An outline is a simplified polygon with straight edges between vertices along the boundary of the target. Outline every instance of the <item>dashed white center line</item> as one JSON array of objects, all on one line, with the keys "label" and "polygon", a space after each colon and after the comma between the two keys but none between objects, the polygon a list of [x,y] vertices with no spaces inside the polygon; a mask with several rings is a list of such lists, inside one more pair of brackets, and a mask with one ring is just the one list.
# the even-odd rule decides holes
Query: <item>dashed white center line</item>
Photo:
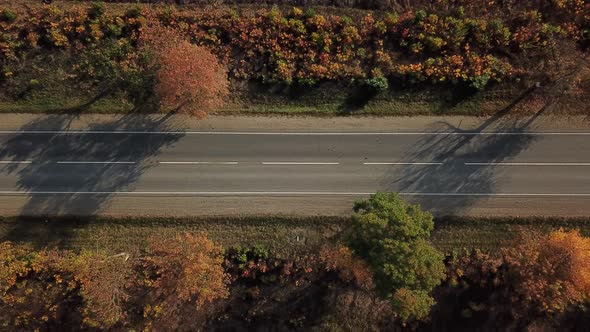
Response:
[{"label": "dashed white center line", "polygon": [[535,162],[531,163],[506,162],[496,162],[498,163],[491,162],[485,163],[487,162],[466,162],[465,165],[472,166],[590,166],[590,163],[548,163],[550,162],[542,163]]},{"label": "dashed white center line", "polygon": [[134,164],[137,162],[127,161],[58,161],[55,163],[60,164]]},{"label": "dashed white center line", "polygon": [[239,163],[237,162],[215,162],[207,161],[209,162],[201,161],[160,161],[159,164],[165,164],[176,165],[174,164],[183,165],[193,165],[204,164],[223,165],[236,165]]},{"label": "dashed white center line", "polygon": [[[0,191],[0,195],[165,195],[188,196],[322,196],[326,195],[333,196],[368,196],[376,192],[340,192],[318,191],[25,191],[21,190],[7,191]],[[590,193],[492,193],[478,192],[474,193],[452,192],[399,192],[398,194],[404,196],[414,196],[437,197],[441,196],[462,197],[476,196],[489,197],[590,197]]]},{"label": "dashed white center line", "polygon": [[33,162],[31,161],[0,161],[0,164],[30,164]]},{"label": "dashed white center line", "polygon": [[442,162],[365,162],[364,165],[442,165]]},{"label": "dashed white center line", "polygon": [[339,163],[337,162],[261,162],[262,165],[339,165]]}]

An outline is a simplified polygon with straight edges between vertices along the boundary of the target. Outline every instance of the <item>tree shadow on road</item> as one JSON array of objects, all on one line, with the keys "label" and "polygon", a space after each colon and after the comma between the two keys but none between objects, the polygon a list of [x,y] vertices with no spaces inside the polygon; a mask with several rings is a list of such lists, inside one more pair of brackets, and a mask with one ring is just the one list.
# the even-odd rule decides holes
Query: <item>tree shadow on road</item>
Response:
[{"label": "tree shadow on road", "polygon": [[[427,135],[407,153],[410,162],[436,162],[442,164],[406,168],[401,173],[391,171],[382,178],[380,185],[390,191],[398,191],[404,193],[459,193],[463,194],[478,193],[494,193],[499,172],[494,165],[467,166],[464,162],[474,162],[497,163],[513,158],[526,149],[537,137],[533,135],[474,135],[474,133],[489,131],[510,133],[525,134],[529,131],[535,120],[544,113],[548,105],[544,106],[528,119],[518,118],[510,119],[506,116],[515,105],[527,96],[529,91],[476,128],[471,130],[464,130],[445,121],[437,122],[433,131],[441,135]],[[445,195],[427,196],[417,195],[411,199],[420,203],[422,207],[439,215],[451,215],[463,212],[485,196],[471,195],[461,196]]]},{"label": "tree shadow on road", "polygon": [[[32,134],[23,132],[15,134],[0,144],[0,160],[31,161],[27,164],[5,164],[0,167],[0,174],[16,177],[16,190],[31,193],[53,192],[57,191],[61,194],[36,194],[27,196],[27,201],[21,211],[21,215],[50,215],[95,215],[108,203],[114,192],[133,190],[136,182],[142,174],[155,165],[153,158],[159,154],[161,150],[179,140],[183,135],[179,133],[167,134],[99,134],[95,133],[71,134],[50,133]],[[88,131],[169,131],[168,115],[156,117],[130,114],[109,122],[89,126]],[[51,130],[68,131],[77,115],[49,115],[23,126],[20,131]],[[58,164],[57,161],[69,161],[134,162],[131,164],[102,163],[92,164]],[[23,223],[22,228],[30,227],[29,223]],[[22,234],[26,229],[13,230]]]}]

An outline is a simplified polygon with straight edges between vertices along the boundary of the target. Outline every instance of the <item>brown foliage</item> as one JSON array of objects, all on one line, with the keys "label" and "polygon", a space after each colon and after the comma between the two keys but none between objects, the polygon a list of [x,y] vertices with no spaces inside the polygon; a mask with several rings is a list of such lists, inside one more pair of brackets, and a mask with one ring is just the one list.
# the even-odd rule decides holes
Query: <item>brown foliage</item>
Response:
[{"label": "brown foliage", "polygon": [[122,302],[127,299],[126,289],[129,280],[130,270],[121,258],[110,258],[104,254],[90,253],[75,255],[71,252],[52,249],[45,249],[39,252],[34,252],[29,248],[18,246],[5,242],[0,245],[0,281],[1,290],[0,297],[0,321],[14,327],[48,329],[59,326],[108,328],[119,322],[124,316]]},{"label": "brown foliage", "polygon": [[503,251],[503,258],[508,270],[507,281],[513,284],[516,290],[520,295],[525,304],[531,305],[533,309],[539,312],[562,312],[570,305],[584,301],[590,298],[590,238],[582,237],[577,230],[569,231],[558,230],[546,235],[532,235],[524,236],[522,244]]},{"label": "brown foliage", "polygon": [[128,288],[131,286],[131,280],[132,264],[123,257],[109,257],[101,253],[85,252],[75,258],[73,268],[76,272],[75,278],[81,285],[81,293],[86,301],[84,323],[89,326],[102,328],[111,326],[122,320],[125,316],[123,305],[129,298]]},{"label": "brown foliage", "polygon": [[353,283],[363,289],[368,290],[373,288],[373,277],[370,269],[366,262],[359,258],[353,256],[352,251],[348,248],[344,246],[339,246],[337,247],[324,247],[320,253],[320,259],[325,265],[328,271],[332,270],[337,271],[340,278],[342,280],[349,283]]},{"label": "brown foliage", "polygon": [[491,255],[484,253],[479,250],[474,250],[466,254],[462,255],[449,263],[447,267],[447,279],[453,284],[462,286],[461,283],[467,283],[470,285],[476,285],[479,287],[492,287],[501,283],[499,268],[501,264],[501,260],[493,257]]},{"label": "brown foliage", "polygon": [[228,297],[228,278],[222,266],[223,260],[223,253],[222,248],[216,245],[205,236],[186,233],[170,238],[155,237],[151,239],[147,255],[143,260],[143,266],[146,272],[146,278],[142,280],[147,289],[148,294],[144,311],[144,315],[152,317],[157,325],[160,322],[171,328],[176,324],[180,324],[180,320],[189,320],[193,318],[178,314],[186,308],[185,303],[193,307],[190,311],[194,314],[196,309],[203,309],[204,305],[218,299]]},{"label": "brown foliage", "polygon": [[166,239],[156,238],[152,239],[147,253],[139,259],[129,261],[120,255],[110,256],[104,253],[84,252],[77,254],[69,251],[50,249],[35,251],[28,247],[16,246],[8,242],[0,243],[0,326],[9,327],[14,330],[66,330],[119,328],[128,324],[145,328],[166,329],[193,329],[196,323],[195,315],[207,311],[203,307],[216,299],[227,296],[227,278],[222,267],[223,255],[221,248],[215,245],[204,236],[186,234]]},{"label": "brown foliage", "polygon": [[386,326],[391,324],[395,315],[389,302],[385,300],[382,300],[370,292],[360,290],[344,289],[338,289],[334,294],[334,298],[330,300],[327,318],[321,325],[330,331],[393,331],[392,326]]}]

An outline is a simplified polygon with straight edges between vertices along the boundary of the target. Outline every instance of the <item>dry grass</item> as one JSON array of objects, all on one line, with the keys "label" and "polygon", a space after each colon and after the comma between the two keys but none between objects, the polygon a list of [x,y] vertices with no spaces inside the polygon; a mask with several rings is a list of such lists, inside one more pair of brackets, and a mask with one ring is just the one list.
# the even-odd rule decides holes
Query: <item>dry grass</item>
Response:
[{"label": "dry grass", "polygon": [[[179,232],[205,232],[216,242],[226,247],[262,245],[282,256],[290,256],[318,251],[324,244],[340,240],[350,220],[346,218],[332,217],[299,218],[275,216],[262,216],[242,218],[99,218],[32,218],[20,217],[0,218],[0,241],[10,241],[30,244],[36,247],[55,246],[75,250],[84,249],[104,249],[111,252],[132,251],[143,248],[150,236],[170,236]],[[477,248],[487,251],[493,251],[503,246],[509,245],[518,235],[520,231],[535,230],[545,232],[559,228],[572,229],[580,229],[583,235],[590,235],[590,218],[468,218],[450,217],[436,221],[432,240],[435,246],[448,253],[454,250]]]},{"label": "dry grass", "polygon": [[281,255],[288,255],[316,251],[326,242],[338,237],[347,221],[339,218],[300,218],[267,216],[267,217],[235,218],[175,218],[141,218],[137,217],[123,218],[28,218],[24,217],[10,218],[0,218],[0,241],[8,241],[28,243],[36,247],[55,246],[76,250],[84,248],[91,249],[102,249],[112,252],[131,251],[143,248],[150,236],[170,236],[179,232],[205,232],[212,240],[226,247],[262,245]]}]

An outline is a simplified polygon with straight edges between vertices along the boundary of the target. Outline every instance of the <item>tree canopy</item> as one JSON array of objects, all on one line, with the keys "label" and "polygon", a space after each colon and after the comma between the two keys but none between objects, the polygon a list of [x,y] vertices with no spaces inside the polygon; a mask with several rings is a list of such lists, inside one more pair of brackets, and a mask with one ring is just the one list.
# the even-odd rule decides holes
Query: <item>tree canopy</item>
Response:
[{"label": "tree canopy", "polygon": [[377,289],[382,296],[391,300],[394,307],[402,320],[419,319],[426,317],[434,301],[429,295],[430,291],[439,284],[444,275],[443,255],[427,241],[434,227],[433,218],[430,213],[422,211],[418,206],[407,204],[397,194],[389,193],[378,193],[371,196],[368,200],[357,202],[354,207],[353,225],[348,236],[348,245],[355,253],[367,261],[372,268]]},{"label": "tree canopy", "polygon": [[570,305],[587,301],[590,297],[590,238],[581,236],[578,230],[566,231],[560,229],[546,235],[528,234],[524,236],[520,244],[503,250],[503,262],[508,271],[507,280],[514,288],[515,293],[519,295],[522,305],[536,313],[547,312],[553,313],[562,312],[567,309]]}]

